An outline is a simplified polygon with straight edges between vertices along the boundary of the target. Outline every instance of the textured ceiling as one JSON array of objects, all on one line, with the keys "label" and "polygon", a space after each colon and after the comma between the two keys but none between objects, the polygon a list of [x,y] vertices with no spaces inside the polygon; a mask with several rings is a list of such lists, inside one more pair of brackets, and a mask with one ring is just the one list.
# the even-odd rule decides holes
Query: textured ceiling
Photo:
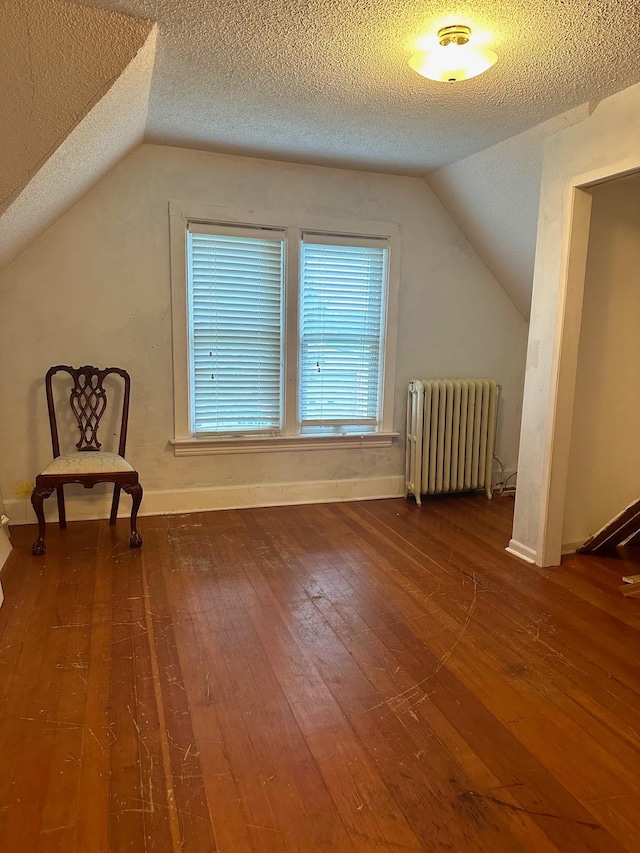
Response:
[{"label": "textured ceiling", "polygon": [[155,55],[156,28],[152,28],[144,44],[123,72],[98,102],[78,123],[38,169],[33,169],[33,177],[12,202],[0,213],[0,270],[7,266],[40,234],[113,168],[124,157],[142,143],[146,122],[150,87]]},{"label": "textured ceiling", "polygon": [[[149,141],[314,163],[350,166],[406,174],[423,174],[484,148],[588,100],[600,99],[640,80],[640,0],[461,0],[425,2],[406,0],[74,0],[159,21],[159,38],[146,137]],[[406,63],[419,37],[447,23],[462,23],[492,33],[491,45],[499,55],[498,64],[483,76],[453,85],[434,83],[418,76]]]},{"label": "textured ceiling", "polygon": [[59,0],[0,0],[0,213],[5,208],[72,130],[119,77],[145,41],[153,25],[148,21],[137,20],[108,11],[88,9]]}]

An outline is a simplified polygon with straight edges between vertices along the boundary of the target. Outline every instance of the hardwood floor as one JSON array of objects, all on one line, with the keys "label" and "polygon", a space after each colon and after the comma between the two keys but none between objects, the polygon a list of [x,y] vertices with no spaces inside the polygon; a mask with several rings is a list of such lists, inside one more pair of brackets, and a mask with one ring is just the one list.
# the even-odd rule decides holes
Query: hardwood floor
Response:
[{"label": "hardwood floor", "polygon": [[50,525],[46,557],[30,557],[34,528],[13,528],[14,549],[2,577],[7,600],[0,612],[0,848],[4,851],[79,851],[160,851],[164,853],[303,851],[637,851],[640,847],[640,689],[640,601],[621,597],[620,575],[639,571],[635,548],[618,557],[569,557],[560,569],[540,570],[505,554],[513,504],[509,498],[458,497],[427,500],[421,508],[404,499],[143,518],[144,548],[130,551],[125,521],[70,524],[65,532]]}]

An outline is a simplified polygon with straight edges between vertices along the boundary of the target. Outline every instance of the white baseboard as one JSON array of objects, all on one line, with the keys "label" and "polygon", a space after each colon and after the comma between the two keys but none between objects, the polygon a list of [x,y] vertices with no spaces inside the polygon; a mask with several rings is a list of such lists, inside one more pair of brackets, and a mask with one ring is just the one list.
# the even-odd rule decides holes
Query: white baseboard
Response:
[{"label": "white baseboard", "polygon": [[[404,496],[405,481],[403,476],[389,476],[375,478],[236,486],[145,491],[140,516],[153,515],[176,514],[215,510],[360,500],[397,497]],[[110,494],[87,492],[65,496],[67,521],[105,518],[109,515],[111,499]],[[5,500],[6,512],[12,523],[18,525],[35,523],[35,515],[28,499]],[[45,516],[48,521],[57,521],[57,507],[54,493],[45,503]],[[130,511],[130,501],[126,494],[122,494],[118,516],[127,517]]]},{"label": "white baseboard", "polygon": [[561,548],[561,555],[569,555],[575,553],[577,549],[581,547],[589,537],[585,535],[585,538],[581,540],[576,542],[563,544]]},{"label": "white baseboard", "polygon": [[[0,573],[8,557],[11,552],[12,548],[8,532],[5,526],[3,524],[0,528]],[[4,600],[4,595],[1,582],[0,583],[0,608]]]},{"label": "white baseboard", "polygon": [[535,564],[537,554],[535,550],[513,539],[511,539],[508,546],[505,550],[509,553],[531,564]]}]

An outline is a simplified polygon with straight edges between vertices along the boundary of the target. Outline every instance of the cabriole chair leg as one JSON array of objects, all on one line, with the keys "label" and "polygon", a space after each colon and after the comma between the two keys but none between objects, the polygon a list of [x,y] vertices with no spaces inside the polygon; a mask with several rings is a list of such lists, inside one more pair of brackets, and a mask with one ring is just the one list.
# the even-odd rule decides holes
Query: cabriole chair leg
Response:
[{"label": "cabriole chair leg", "polygon": [[130,544],[130,548],[138,548],[142,546],[143,540],[137,530],[137,516],[143,495],[143,490],[140,482],[129,486],[122,487],[127,493],[131,495],[132,501],[132,506],[130,522],[131,529]]},{"label": "cabriole chair leg", "polygon": [[36,485],[32,492],[31,501],[34,510],[38,521],[38,537],[32,546],[32,554],[36,556],[44,554],[46,549],[45,538],[45,522],[43,502],[47,498],[53,493],[55,487],[40,487]]}]

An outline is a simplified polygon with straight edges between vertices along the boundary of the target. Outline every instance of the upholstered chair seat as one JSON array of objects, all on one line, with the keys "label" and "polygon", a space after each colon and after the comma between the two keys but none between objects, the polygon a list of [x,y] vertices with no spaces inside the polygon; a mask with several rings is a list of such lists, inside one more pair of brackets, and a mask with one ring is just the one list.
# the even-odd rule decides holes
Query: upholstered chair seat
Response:
[{"label": "upholstered chair seat", "polygon": [[65,454],[53,459],[40,474],[40,476],[55,475],[92,474],[128,472],[134,471],[133,467],[123,457],[113,453],[101,452],[78,451],[73,453]]}]

